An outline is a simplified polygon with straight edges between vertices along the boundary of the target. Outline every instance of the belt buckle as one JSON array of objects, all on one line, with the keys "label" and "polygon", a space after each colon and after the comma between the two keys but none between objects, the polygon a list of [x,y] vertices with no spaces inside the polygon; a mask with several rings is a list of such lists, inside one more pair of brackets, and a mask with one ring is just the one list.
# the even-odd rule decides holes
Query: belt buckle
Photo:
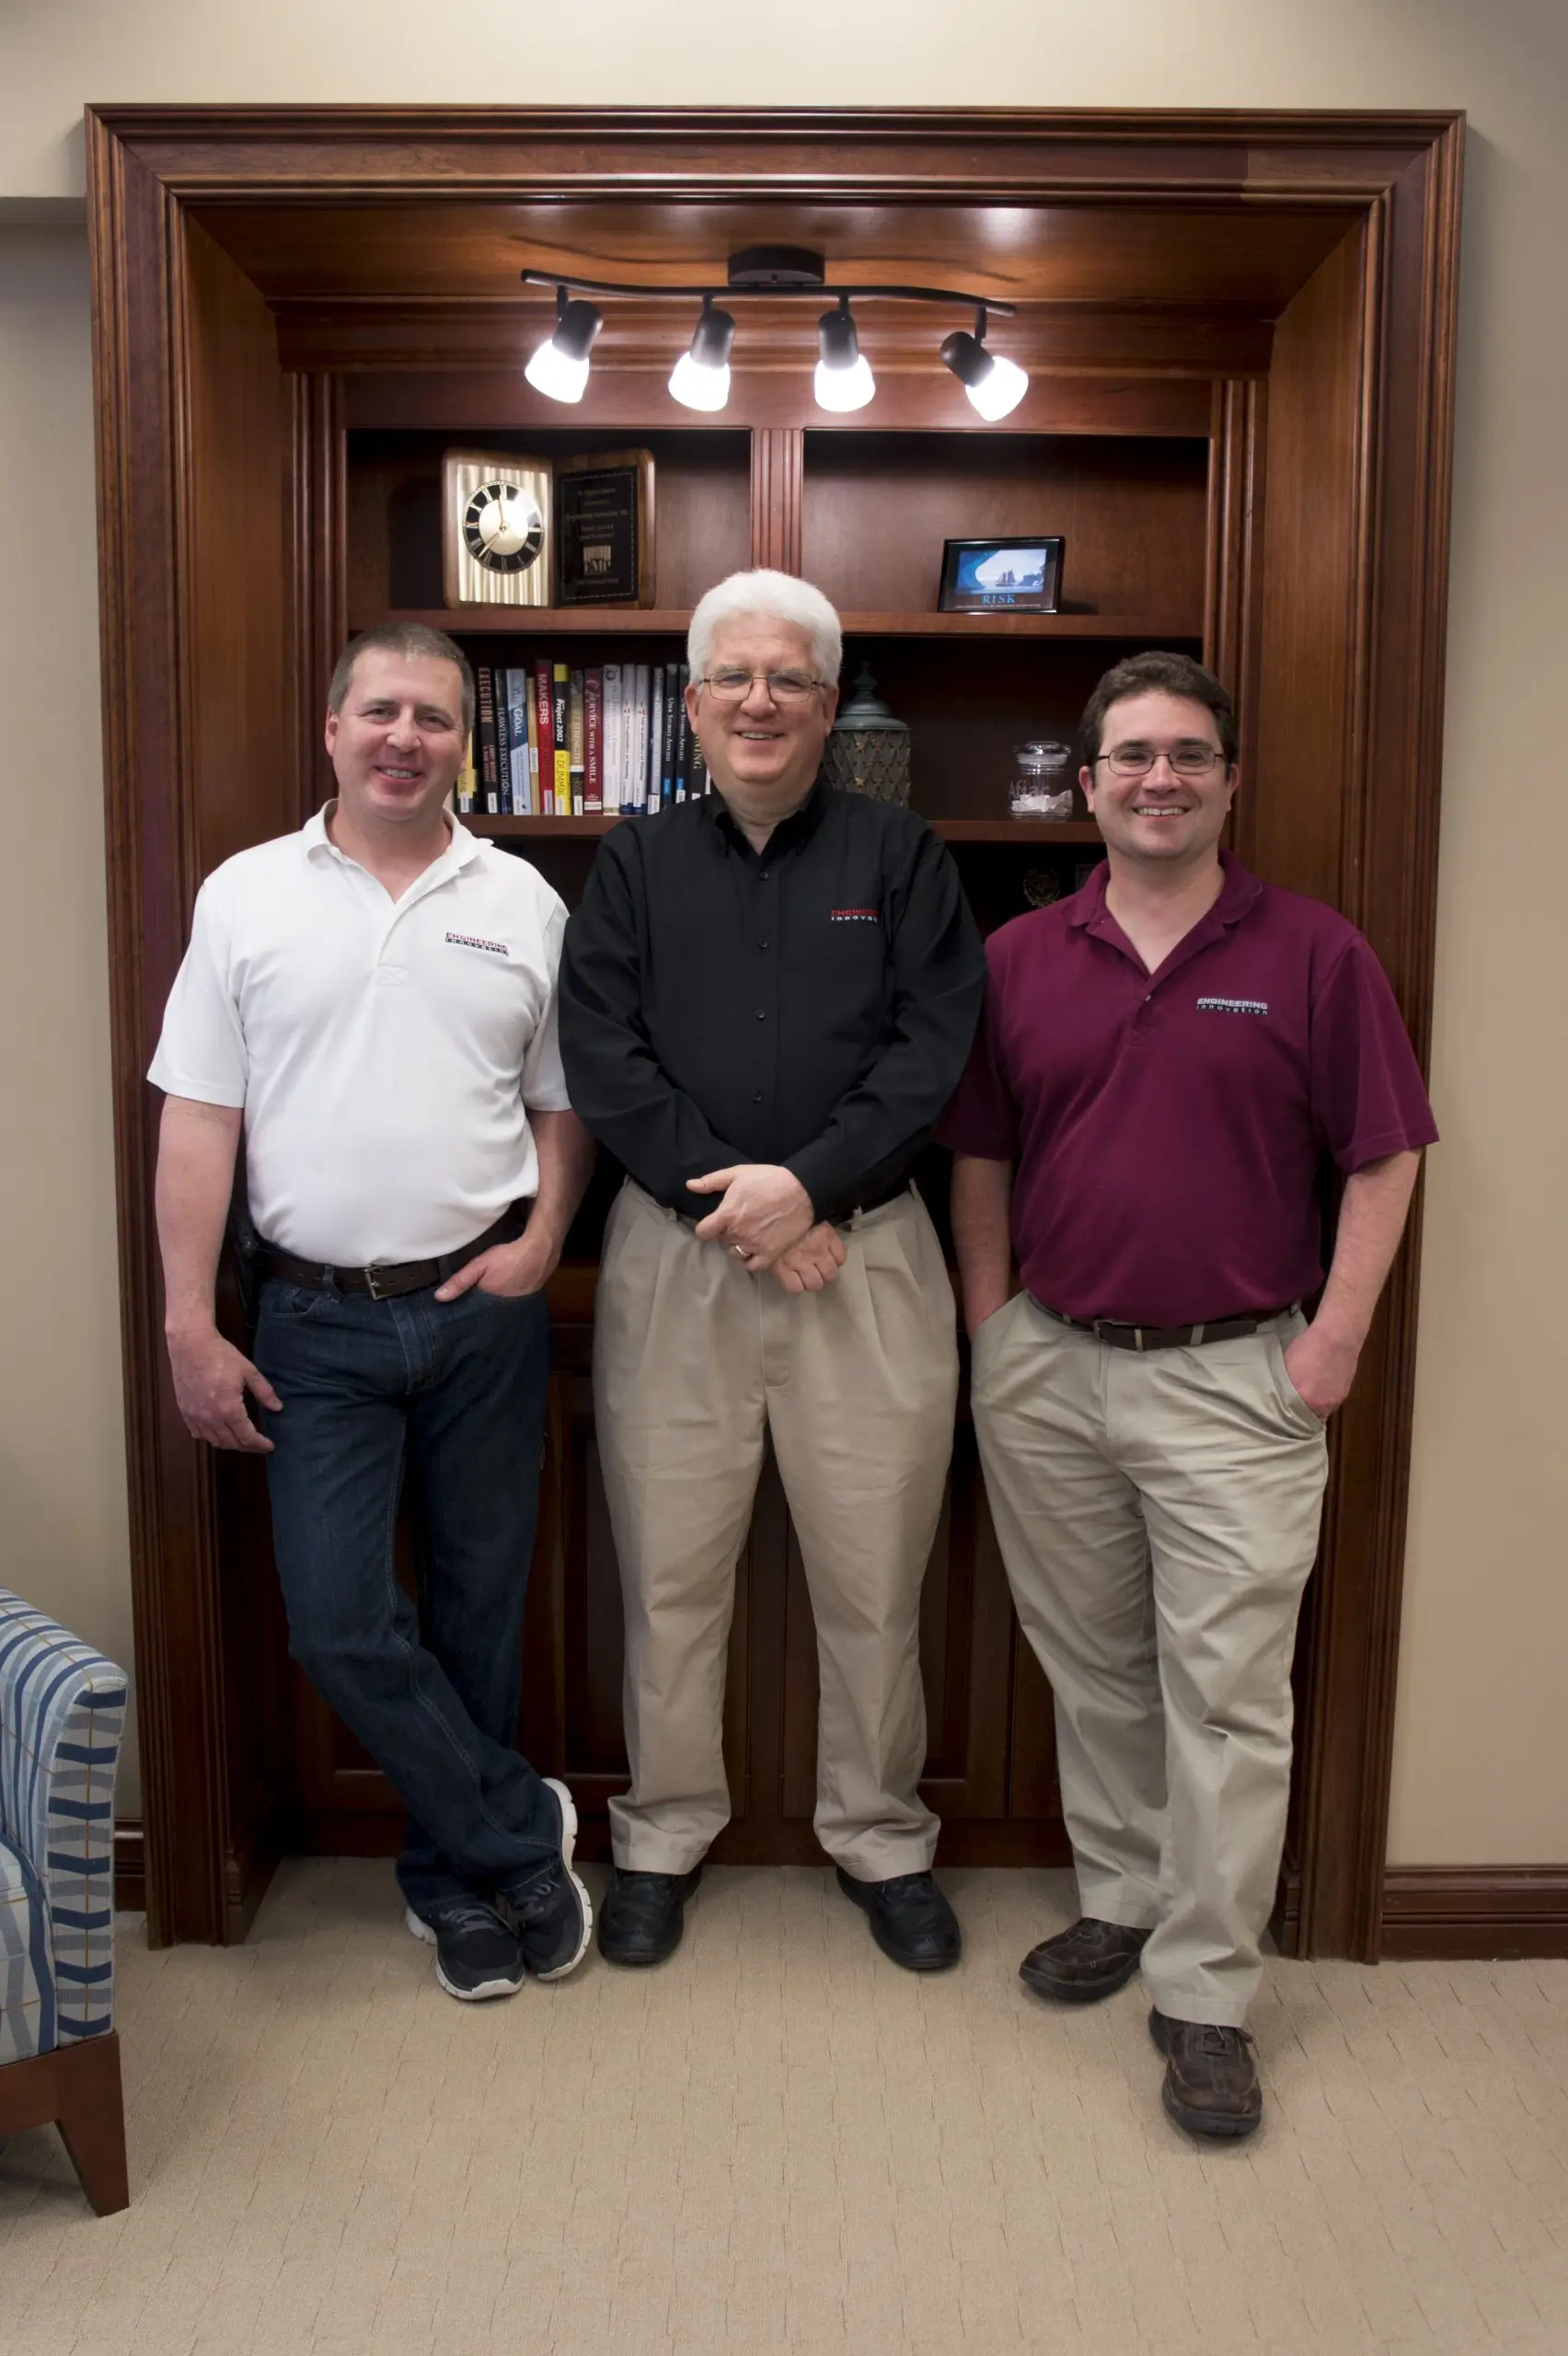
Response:
[{"label": "belt buckle", "polygon": [[377,1301],[392,1296],[380,1291],[378,1279],[382,1264],[364,1265],[361,1270],[370,1299]]}]

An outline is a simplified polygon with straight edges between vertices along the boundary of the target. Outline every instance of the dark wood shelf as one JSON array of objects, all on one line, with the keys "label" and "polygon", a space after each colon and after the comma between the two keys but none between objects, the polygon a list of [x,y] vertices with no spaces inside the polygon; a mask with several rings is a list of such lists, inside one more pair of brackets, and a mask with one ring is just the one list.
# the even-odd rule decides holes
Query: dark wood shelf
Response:
[{"label": "dark wood shelf", "polygon": [[[928,821],[935,834],[944,841],[960,843],[1101,845],[1100,831],[1092,822],[931,817]],[[595,837],[605,834],[623,818],[643,814],[628,813],[557,816],[484,815],[476,812],[461,818],[469,832],[483,838],[554,837],[559,839]]]},{"label": "dark wood shelf", "polygon": [[[839,615],[845,639],[868,637],[1199,641],[1202,627],[1167,618],[1094,614],[962,614],[917,611],[846,612]],[[691,609],[607,607],[562,608],[478,606],[445,608],[386,608],[362,613],[351,624],[352,631],[395,623],[419,623],[461,636],[505,636],[685,635],[691,618]]]}]

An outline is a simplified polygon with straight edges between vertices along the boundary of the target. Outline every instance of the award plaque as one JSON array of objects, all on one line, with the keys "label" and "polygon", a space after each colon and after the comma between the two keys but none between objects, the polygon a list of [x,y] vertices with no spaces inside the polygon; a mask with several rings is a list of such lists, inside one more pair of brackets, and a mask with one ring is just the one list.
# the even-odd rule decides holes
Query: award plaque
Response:
[{"label": "award plaque", "polygon": [[636,449],[575,457],[559,462],[555,471],[558,601],[561,607],[604,605],[651,606],[654,601],[653,460],[651,451]]},{"label": "award plaque", "polygon": [[483,604],[527,606],[548,605],[554,567],[551,474],[548,461],[514,454],[451,449],[444,454],[442,473],[444,594],[447,606]]}]

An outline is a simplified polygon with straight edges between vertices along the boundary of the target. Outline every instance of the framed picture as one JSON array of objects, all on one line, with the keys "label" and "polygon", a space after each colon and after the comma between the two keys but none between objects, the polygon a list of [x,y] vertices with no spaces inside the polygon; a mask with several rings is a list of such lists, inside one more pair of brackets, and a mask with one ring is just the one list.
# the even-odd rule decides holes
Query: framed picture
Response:
[{"label": "framed picture", "polygon": [[1007,537],[950,539],[945,542],[938,609],[944,612],[1055,612],[1059,606],[1064,537],[1037,534]]},{"label": "framed picture", "polygon": [[558,601],[562,607],[610,604],[651,606],[654,597],[653,456],[646,448],[568,458],[556,466]]}]

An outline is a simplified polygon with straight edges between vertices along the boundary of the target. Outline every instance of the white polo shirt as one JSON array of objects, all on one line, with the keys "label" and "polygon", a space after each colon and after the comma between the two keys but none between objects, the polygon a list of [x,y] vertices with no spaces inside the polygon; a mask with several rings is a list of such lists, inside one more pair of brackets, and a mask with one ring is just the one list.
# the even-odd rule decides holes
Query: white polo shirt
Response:
[{"label": "white polo shirt", "polygon": [[538,1163],[526,1112],[566,1110],[569,1102],[558,1048],[556,984],[566,908],[534,868],[452,825],[450,847],[398,901],[329,838],[327,805],[301,831],[232,857],[203,884],[149,1078],[167,1093],[244,1110],[250,1213],[263,1239],[303,1258],[336,1265],[407,1262],[460,1249],[538,1184]]}]

